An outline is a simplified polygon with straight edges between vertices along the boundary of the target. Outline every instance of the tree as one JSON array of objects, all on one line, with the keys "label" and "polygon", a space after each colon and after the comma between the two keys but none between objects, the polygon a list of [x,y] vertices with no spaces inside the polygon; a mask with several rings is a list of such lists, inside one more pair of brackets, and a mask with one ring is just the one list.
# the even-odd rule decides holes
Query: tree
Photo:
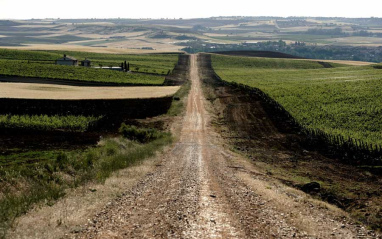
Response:
[{"label": "tree", "polygon": [[130,71],[130,66],[128,62],[127,67],[127,69],[125,70]]}]

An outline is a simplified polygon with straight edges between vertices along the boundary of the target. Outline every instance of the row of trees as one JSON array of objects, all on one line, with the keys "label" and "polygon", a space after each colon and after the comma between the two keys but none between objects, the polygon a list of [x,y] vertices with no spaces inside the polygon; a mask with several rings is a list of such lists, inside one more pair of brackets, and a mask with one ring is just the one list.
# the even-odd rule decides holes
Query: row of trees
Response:
[{"label": "row of trees", "polygon": [[121,69],[125,72],[131,71],[130,70],[130,64],[125,61],[121,63]]},{"label": "row of trees", "polygon": [[272,41],[253,43],[231,44],[226,44],[208,43],[201,41],[190,42],[188,47],[181,49],[189,53],[206,52],[233,51],[247,50],[280,52],[305,58],[335,60],[352,60],[359,61],[378,62],[376,63],[382,62],[382,47],[363,47],[326,45],[328,46],[309,45],[304,42],[298,41],[289,45],[285,41],[279,40],[281,41]]}]

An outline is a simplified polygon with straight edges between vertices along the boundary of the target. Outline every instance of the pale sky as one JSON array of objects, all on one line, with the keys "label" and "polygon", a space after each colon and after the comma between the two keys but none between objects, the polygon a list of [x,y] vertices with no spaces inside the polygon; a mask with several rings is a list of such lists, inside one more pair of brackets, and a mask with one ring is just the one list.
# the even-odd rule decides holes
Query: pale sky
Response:
[{"label": "pale sky", "polygon": [[220,0],[193,0],[189,1],[171,0],[111,0],[107,1],[91,0],[0,0],[0,19],[20,19],[43,18],[115,18],[119,17],[124,18],[200,18],[216,16],[279,16],[283,17],[292,16],[314,16],[337,17],[382,17],[382,0],[364,0],[360,1],[350,0],[317,0],[313,1],[301,0],[254,0],[250,1],[246,0],[233,0],[228,1]]}]

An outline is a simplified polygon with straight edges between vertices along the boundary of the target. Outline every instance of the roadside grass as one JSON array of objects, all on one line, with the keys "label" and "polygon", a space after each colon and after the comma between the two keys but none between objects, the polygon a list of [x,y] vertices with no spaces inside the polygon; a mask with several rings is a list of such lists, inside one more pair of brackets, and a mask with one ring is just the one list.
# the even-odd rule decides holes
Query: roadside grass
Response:
[{"label": "roadside grass", "polygon": [[[24,166],[33,165],[51,160],[53,158],[55,158],[63,152],[59,150],[54,150],[24,151],[24,149],[20,148],[19,149],[15,149],[9,150],[0,154],[0,172],[4,173],[3,169],[6,170],[6,168],[13,168],[15,164],[16,165],[22,165]],[[5,174],[0,174],[1,176],[5,176]]]},{"label": "roadside grass", "polygon": [[32,206],[39,202],[44,202],[49,205],[54,203],[54,201],[65,195],[65,191],[71,188],[77,187],[88,182],[93,181],[104,182],[114,171],[134,165],[149,157],[154,156],[156,152],[173,141],[171,134],[157,131],[157,138],[144,144],[121,137],[102,140],[98,146],[87,149],[83,151],[61,152],[50,152],[57,156],[52,158],[47,157],[43,160],[28,164],[10,164],[0,166],[0,183],[1,187],[0,194],[0,237],[5,237],[7,229],[11,226],[15,218],[27,212]]},{"label": "roadside grass", "polygon": [[184,102],[185,102],[185,98],[188,94],[190,90],[191,86],[191,82],[190,81],[186,81],[181,87],[174,95],[173,97],[173,101],[170,108],[167,113],[168,116],[176,116],[180,115],[183,111],[185,107]]}]

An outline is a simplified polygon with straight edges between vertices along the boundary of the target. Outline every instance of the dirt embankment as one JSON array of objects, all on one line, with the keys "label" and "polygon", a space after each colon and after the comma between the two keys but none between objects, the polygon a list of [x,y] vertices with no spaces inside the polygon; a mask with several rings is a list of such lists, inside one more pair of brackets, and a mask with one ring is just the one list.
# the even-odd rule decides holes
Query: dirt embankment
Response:
[{"label": "dirt embankment", "polygon": [[189,77],[189,75],[190,55],[180,54],[182,55],[179,55],[178,63],[173,70],[172,74],[166,76],[165,80],[164,85],[169,86],[174,86],[183,85],[185,82]]},{"label": "dirt embankment", "polygon": [[[382,198],[381,189],[382,177],[358,167],[346,165],[334,158],[328,158],[314,151],[310,151],[300,145],[304,141],[304,137],[296,131],[293,126],[274,115],[270,115],[260,99],[246,91],[224,85],[214,76],[208,55],[202,58],[203,79],[207,86],[207,96],[216,110],[218,117],[214,122],[221,135],[231,144],[233,148],[253,160],[254,164],[261,168],[263,172],[295,188],[302,189],[316,197],[322,199],[350,213],[354,218],[376,229],[381,229],[382,217]],[[319,188],[306,189],[303,185],[312,182],[319,182]]]}]

